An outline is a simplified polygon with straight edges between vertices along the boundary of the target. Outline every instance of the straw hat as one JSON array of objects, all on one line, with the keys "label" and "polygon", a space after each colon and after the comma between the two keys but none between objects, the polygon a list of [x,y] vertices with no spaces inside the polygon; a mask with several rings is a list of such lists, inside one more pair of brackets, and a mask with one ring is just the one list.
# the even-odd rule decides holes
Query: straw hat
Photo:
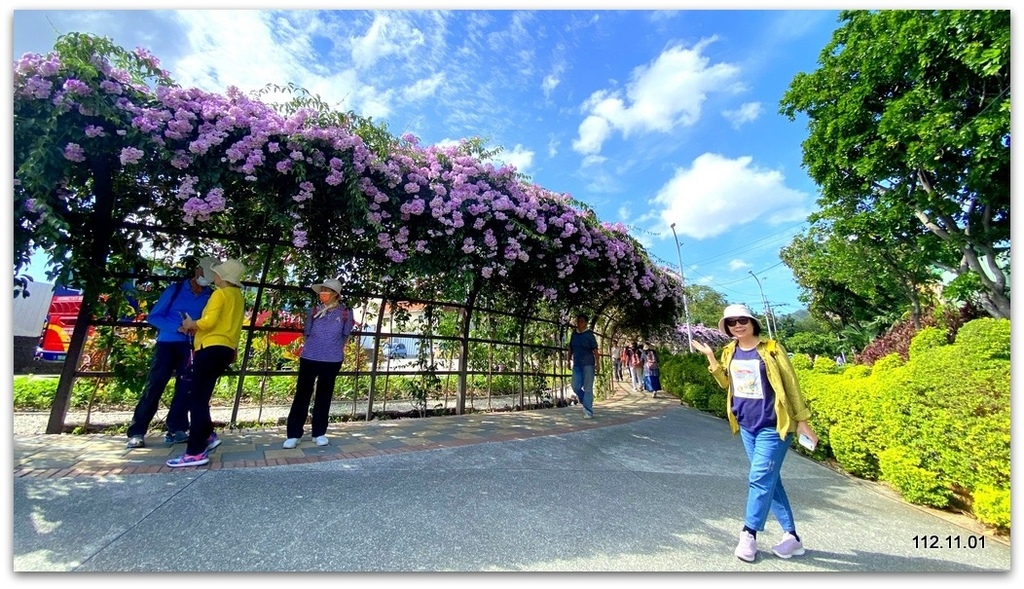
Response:
[{"label": "straw hat", "polygon": [[236,259],[229,259],[218,265],[212,266],[212,271],[221,277],[224,281],[234,285],[240,287],[245,271],[244,265]]},{"label": "straw hat", "polygon": [[747,306],[742,304],[733,304],[728,306],[724,309],[722,318],[718,321],[718,327],[725,335],[731,335],[726,331],[725,320],[728,318],[745,317],[750,318],[753,322],[757,324],[759,331],[761,328],[760,322],[758,320]]}]

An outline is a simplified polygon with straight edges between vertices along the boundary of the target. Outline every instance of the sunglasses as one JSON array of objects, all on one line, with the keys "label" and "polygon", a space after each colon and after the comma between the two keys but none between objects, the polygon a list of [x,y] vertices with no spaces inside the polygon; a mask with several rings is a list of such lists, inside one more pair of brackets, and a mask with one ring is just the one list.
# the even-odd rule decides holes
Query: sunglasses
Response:
[{"label": "sunglasses", "polygon": [[737,324],[742,325],[746,325],[750,323],[750,319],[747,317],[740,317],[736,318],[729,318],[725,320],[725,325],[731,327],[737,325]]}]

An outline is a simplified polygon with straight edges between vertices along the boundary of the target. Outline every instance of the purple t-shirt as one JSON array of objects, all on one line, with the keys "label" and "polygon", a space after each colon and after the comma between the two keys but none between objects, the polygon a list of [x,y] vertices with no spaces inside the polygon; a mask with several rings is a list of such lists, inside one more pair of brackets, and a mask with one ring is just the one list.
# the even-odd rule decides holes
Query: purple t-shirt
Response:
[{"label": "purple t-shirt", "polygon": [[737,346],[729,367],[732,393],[732,410],[740,426],[747,431],[755,432],[767,427],[774,427],[778,424],[774,406],[775,392],[768,379],[764,362],[755,349],[747,351],[741,349]]},{"label": "purple t-shirt", "polygon": [[326,362],[342,362],[344,358],[344,346],[354,327],[354,321],[351,311],[343,305],[339,305],[319,318],[315,318],[315,310],[311,310],[307,317],[304,329],[304,341],[301,355],[302,359]]}]

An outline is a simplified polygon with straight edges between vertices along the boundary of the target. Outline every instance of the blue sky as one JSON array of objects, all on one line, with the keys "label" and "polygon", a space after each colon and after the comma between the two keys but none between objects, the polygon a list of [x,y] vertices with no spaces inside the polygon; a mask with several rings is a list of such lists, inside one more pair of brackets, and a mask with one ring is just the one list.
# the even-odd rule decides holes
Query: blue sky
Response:
[{"label": "blue sky", "polygon": [[760,279],[766,298],[781,315],[800,309],[797,285],[777,254],[803,227],[815,205],[816,187],[801,167],[801,143],[806,135],[804,120],[791,122],[778,113],[780,100],[796,73],[815,70],[818,56],[838,24],[835,10],[573,10],[450,10],[446,11],[304,10],[264,12],[253,10],[120,11],[20,10],[13,11],[13,55],[49,52],[58,33],[77,31],[109,36],[122,47],[147,47],[180,84],[220,92],[233,85],[245,90],[292,82],[319,95],[330,105],[372,117],[395,134],[414,133],[425,144],[445,143],[476,135],[505,150],[495,159],[512,164],[542,187],[569,194],[592,207],[603,221],[626,223],[655,258],[676,269],[678,258],[670,224],[675,223],[686,281],[715,287],[730,302],[745,302],[760,311],[762,298],[752,272]]}]

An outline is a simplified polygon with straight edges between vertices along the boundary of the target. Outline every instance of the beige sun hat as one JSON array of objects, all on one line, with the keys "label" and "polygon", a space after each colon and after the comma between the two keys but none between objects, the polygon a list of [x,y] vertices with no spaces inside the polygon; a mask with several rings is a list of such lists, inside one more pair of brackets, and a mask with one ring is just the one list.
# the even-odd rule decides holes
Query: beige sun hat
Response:
[{"label": "beige sun hat", "polygon": [[206,279],[212,283],[214,279],[215,274],[212,269],[215,266],[220,264],[220,261],[216,258],[207,256],[202,258],[199,263],[199,267],[203,270],[203,274]]},{"label": "beige sun hat", "polygon": [[342,291],[342,286],[339,280],[333,278],[329,278],[320,283],[312,285],[311,288],[315,293],[320,293],[322,289],[326,288],[335,292],[335,293],[340,295]]},{"label": "beige sun hat", "polygon": [[239,287],[242,287],[242,281],[245,272],[245,268],[243,264],[237,260],[233,259],[229,259],[218,265],[212,266],[212,271],[221,277],[224,281]]},{"label": "beige sun hat", "polygon": [[719,320],[718,325],[719,330],[726,335],[731,335],[726,331],[725,322],[726,318],[747,317],[757,324],[759,331],[761,328],[760,322],[747,306],[742,304],[733,304],[728,306],[724,309],[722,318]]}]

